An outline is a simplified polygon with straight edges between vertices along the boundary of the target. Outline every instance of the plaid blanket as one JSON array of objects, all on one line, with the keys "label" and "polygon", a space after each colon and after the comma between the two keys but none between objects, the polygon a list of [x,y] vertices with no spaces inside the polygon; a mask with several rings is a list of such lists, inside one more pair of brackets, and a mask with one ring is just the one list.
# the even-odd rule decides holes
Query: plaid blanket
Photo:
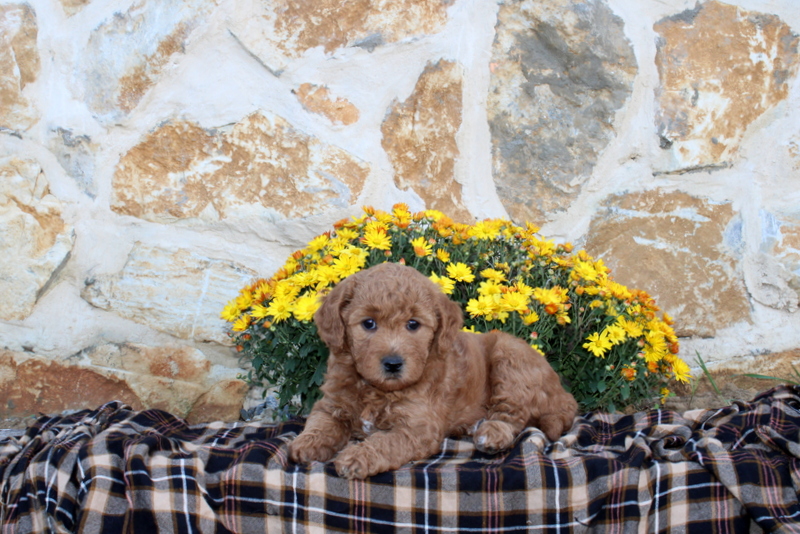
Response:
[{"label": "plaid blanket", "polygon": [[717,410],[699,410],[680,414],[660,409],[628,415],[591,414],[577,419],[570,433],[552,444],[536,428],[527,429],[511,452],[495,456],[483,455],[467,440],[445,440],[442,454],[360,482],[338,478],[331,464],[294,465],[287,461],[287,445],[302,428],[302,423],[217,423],[193,426],[161,410],[135,412],[117,401],[69,416],[42,417],[21,437],[0,440],[0,522],[3,532],[120,532],[232,533],[332,531],[353,532],[646,532],[743,532],[753,530],[800,532],[798,494],[800,479],[800,389],[780,387],[763,394],[750,403],[739,402]]}]

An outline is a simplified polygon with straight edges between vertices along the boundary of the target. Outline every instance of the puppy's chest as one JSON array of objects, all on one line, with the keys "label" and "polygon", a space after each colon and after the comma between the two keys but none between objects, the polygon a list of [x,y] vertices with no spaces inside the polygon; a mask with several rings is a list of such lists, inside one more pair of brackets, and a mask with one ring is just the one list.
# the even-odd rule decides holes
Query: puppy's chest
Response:
[{"label": "puppy's chest", "polygon": [[353,433],[356,438],[362,439],[378,431],[385,431],[390,430],[393,426],[393,405],[392,400],[384,396],[371,395],[361,400],[365,401],[359,418],[360,427],[356,428]]}]

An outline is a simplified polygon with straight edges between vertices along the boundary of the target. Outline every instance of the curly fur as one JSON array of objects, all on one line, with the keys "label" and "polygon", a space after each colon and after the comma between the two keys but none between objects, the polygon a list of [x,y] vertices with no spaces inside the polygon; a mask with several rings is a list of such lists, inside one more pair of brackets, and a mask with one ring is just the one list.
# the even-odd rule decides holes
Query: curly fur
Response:
[{"label": "curly fur", "polygon": [[410,461],[426,458],[440,451],[444,437],[471,434],[478,449],[491,454],[510,448],[521,430],[531,424],[541,429],[550,440],[556,440],[570,428],[578,407],[573,397],[561,387],[560,379],[542,355],[522,340],[498,331],[478,335],[461,331],[463,320],[460,306],[446,297],[435,284],[413,268],[387,262],[355,274],[340,282],[325,299],[314,318],[321,338],[331,350],[322,391],[324,396],[314,405],[303,432],[290,444],[290,459],[295,462],[327,461],[333,458],[338,473],[349,478],[362,478],[397,468]]}]

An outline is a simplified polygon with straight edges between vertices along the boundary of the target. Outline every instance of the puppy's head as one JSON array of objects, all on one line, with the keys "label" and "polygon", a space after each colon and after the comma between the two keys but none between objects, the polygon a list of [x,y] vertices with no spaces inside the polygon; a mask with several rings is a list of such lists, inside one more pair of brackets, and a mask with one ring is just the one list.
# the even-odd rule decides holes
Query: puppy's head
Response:
[{"label": "puppy's head", "polygon": [[463,324],[462,312],[458,304],[449,300],[436,285],[415,269],[397,264],[385,263],[352,275],[337,285],[326,298],[315,316],[315,321],[321,338],[331,350],[331,358],[351,356],[353,362],[337,362],[343,364],[352,363],[360,376],[374,386],[385,391],[400,390],[419,381],[428,362],[450,349],[456,334]]}]

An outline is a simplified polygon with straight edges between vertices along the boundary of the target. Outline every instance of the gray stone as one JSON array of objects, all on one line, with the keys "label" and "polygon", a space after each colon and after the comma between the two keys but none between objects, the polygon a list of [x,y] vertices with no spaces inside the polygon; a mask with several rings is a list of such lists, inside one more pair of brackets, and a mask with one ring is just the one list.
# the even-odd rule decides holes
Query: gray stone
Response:
[{"label": "gray stone", "polygon": [[542,0],[505,1],[500,8],[491,63],[492,76],[488,104],[488,111],[492,140],[493,174],[499,196],[509,214],[516,221],[528,220],[537,223],[549,220],[555,212],[566,209],[592,171],[600,154],[615,134],[613,119],[631,93],[637,66],[632,47],[624,35],[622,19],[613,14],[604,1]]}]

